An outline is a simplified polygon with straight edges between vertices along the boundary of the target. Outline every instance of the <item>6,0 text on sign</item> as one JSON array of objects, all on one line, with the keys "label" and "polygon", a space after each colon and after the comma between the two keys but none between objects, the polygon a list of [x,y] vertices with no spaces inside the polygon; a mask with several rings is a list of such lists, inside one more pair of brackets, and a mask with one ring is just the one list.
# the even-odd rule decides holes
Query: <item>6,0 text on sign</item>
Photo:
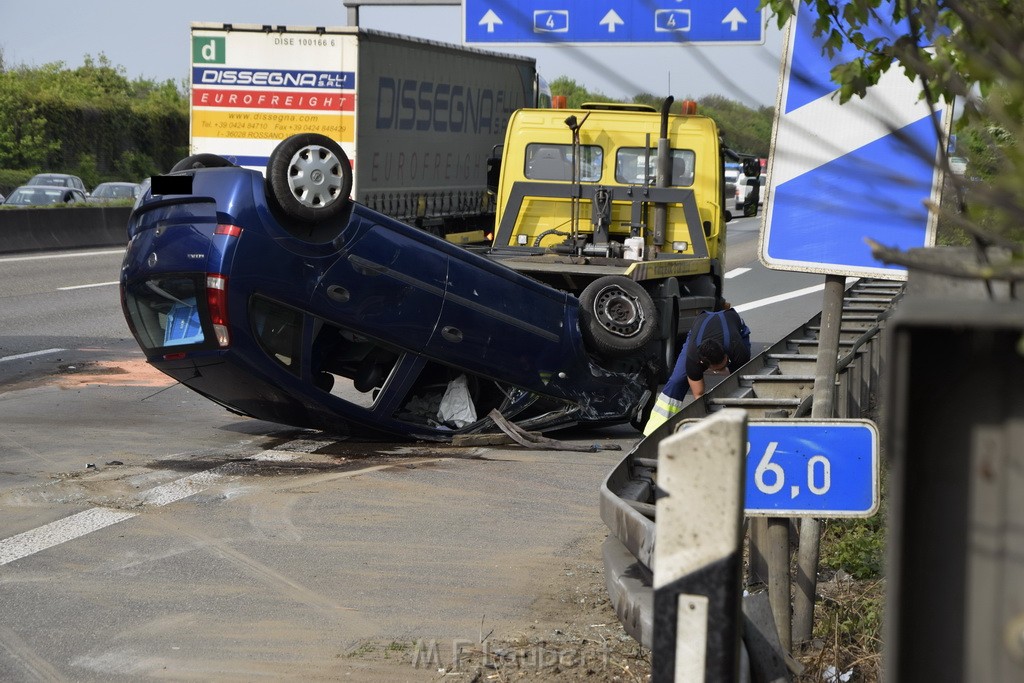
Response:
[{"label": "6,0 text on sign", "polygon": [[853,517],[871,517],[879,506],[879,468],[877,427],[869,420],[754,420],[748,423],[745,493],[745,513],[749,516],[790,517],[804,516],[824,518]]}]

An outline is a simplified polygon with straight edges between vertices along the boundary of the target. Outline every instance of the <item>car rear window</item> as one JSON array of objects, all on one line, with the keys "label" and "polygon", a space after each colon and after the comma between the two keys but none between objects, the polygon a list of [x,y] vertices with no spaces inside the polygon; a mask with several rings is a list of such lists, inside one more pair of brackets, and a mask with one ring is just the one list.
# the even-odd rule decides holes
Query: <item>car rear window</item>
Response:
[{"label": "car rear window", "polygon": [[199,288],[195,276],[163,276],[151,278],[127,287],[125,294],[125,304],[140,344],[147,350],[164,347],[183,347],[203,344],[207,341],[202,322],[203,316],[202,298],[203,290]]}]

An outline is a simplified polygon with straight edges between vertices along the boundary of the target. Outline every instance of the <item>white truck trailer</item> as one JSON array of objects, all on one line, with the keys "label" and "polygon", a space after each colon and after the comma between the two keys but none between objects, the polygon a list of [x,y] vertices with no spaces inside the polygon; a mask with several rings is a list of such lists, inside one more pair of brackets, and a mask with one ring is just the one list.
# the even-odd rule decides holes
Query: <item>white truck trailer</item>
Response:
[{"label": "white truck trailer", "polygon": [[549,106],[551,97],[530,58],[479,50],[354,27],[296,27],[194,23],[191,27],[191,93],[190,154],[219,154],[238,165],[264,170],[271,152],[280,141],[299,132],[321,133],[339,142],[353,164],[353,198],[368,207],[458,242],[483,241],[494,227],[494,197],[487,190],[487,163],[503,140],[511,112],[524,107]]}]

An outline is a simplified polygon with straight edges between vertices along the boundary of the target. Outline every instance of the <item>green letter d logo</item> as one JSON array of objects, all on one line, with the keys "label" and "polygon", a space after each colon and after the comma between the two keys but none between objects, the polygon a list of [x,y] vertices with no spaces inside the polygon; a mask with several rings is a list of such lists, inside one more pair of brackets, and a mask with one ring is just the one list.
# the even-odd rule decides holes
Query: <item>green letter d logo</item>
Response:
[{"label": "green letter d logo", "polygon": [[192,59],[193,63],[215,64],[225,64],[225,37],[210,37],[194,36],[192,40]]}]

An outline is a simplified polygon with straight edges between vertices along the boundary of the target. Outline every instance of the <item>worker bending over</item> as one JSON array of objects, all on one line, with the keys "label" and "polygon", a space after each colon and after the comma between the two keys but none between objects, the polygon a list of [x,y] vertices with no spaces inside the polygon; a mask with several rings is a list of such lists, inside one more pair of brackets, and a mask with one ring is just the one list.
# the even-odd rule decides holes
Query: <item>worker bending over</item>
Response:
[{"label": "worker bending over", "polygon": [[730,374],[749,361],[751,356],[750,331],[735,309],[725,302],[723,311],[713,312],[702,312],[695,320],[669,379],[658,396],[643,431],[645,436],[649,435],[682,409],[684,398],[689,388],[696,399],[705,393],[704,374],[709,371],[718,372],[727,369]]}]

